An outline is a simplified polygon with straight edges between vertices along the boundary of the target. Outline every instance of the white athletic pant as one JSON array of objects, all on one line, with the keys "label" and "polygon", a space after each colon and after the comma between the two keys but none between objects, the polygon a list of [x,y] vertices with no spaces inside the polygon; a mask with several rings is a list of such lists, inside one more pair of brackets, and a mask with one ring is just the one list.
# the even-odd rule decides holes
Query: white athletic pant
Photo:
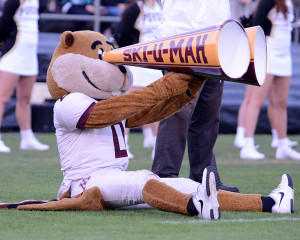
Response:
[{"label": "white athletic pant", "polygon": [[122,171],[119,169],[103,169],[97,171],[93,173],[87,178],[83,179],[79,181],[73,181],[71,187],[71,196],[74,196],[82,192],[95,186],[99,187],[100,190],[104,199],[105,204],[106,208],[115,208],[143,203],[142,191],[147,181],[151,179],[155,179],[159,180],[158,176],[152,172],[147,170],[131,171]]},{"label": "white athletic pant", "polygon": [[87,178],[77,181],[73,181],[71,187],[71,197],[81,193],[85,190],[89,189],[95,186],[99,187],[100,190],[104,199],[105,204],[106,208],[110,209],[129,206],[144,203],[142,192],[145,185],[150,179],[154,179],[159,180],[176,189],[181,192],[188,194],[186,195],[192,194],[196,192],[199,185],[198,183],[186,178],[160,178],[152,172],[147,170],[131,171],[122,171],[118,169],[103,169],[93,173]]},{"label": "white athletic pant", "polygon": [[179,191],[186,194],[193,194],[197,192],[197,189],[200,184],[201,183],[199,183],[187,178],[160,178],[160,181],[163,182]]}]

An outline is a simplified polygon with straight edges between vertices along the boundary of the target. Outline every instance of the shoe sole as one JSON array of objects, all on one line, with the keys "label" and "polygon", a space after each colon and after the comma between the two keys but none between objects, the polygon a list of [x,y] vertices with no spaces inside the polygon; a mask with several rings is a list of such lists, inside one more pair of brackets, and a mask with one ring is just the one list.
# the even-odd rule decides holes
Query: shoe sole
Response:
[{"label": "shoe sole", "polygon": [[49,148],[47,149],[43,149],[29,148],[19,148],[22,150],[27,150],[25,151],[29,150],[40,151],[45,151],[49,150]]},{"label": "shoe sole", "polygon": [[261,160],[265,158],[265,156],[259,157],[252,157],[244,156],[244,154],[240,154],[240,159],[246,160],[250,160],[257,161]]},{"label": "shoe sole", "polygon": [[290,156],[287,155],[283,156],[276,156],[275,154],[275,159],[280,160],[289,159],[296,160],[300,160],[299,158],[297,158]]},{"label": "shoe sole", "polygon": [[[291,176],[288,174],[286,174],[288,181],[288,185],[292,190],[293,188],[293,182]],[[292,198],[290,201],[291,209],[291,213],[294,213],[294,202]]]},{"label": "shoe sole", "polygon": [[41,148],[27,147],[20,147],[21,150],[30,150],[41,151],[45,151],[50,149],[50,147],[45,148],[41,149]]},{"label": "shoe sole", "polygon": [[221,212],[217,197],[220,184],[220,180],[219,175],[216,168],[210,166],[206,168],[206,173],[203,180],[205,181],[206,187],[205,185],[206,189],[207,200],[205,201],[207,204],[203,206],[203,217],[205,214],[205,218],[208,218],[208,214],[210,219],[220,219],[221,215]]}]

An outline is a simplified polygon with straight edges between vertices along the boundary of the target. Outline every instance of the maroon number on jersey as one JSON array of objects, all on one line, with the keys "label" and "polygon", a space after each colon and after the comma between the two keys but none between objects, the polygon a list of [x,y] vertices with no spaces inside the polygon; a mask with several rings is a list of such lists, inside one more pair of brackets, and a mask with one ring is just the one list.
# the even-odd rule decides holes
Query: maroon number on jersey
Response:
[{"label": "maroon number on jersey", "polygon": [[117,158],[128,157],[127,150],[125,149],[121,150],[120,147],[119,140],[116,129],[115,130],[115,125],[119,125],[122,133],[122,138],[124,142],[125,147],[126,146],[124,136],[124,128],[122,123],[120,122],[116,124],[111,126],[113,136],[113,140],[115,151],[115,158]]}]

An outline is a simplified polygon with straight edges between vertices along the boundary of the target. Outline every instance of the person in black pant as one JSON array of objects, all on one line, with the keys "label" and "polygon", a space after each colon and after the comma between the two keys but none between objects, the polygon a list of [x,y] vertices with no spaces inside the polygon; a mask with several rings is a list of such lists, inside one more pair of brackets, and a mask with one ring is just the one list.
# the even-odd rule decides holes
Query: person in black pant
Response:
[{"label": "person in black pant", "polygon": [[[218,135],[220,116],[220,109],[222,97],[224,82],[216,79],[208,79],[199,94],[198,98],[191,102],[178,112],[166,119],[160,122],[158,129],[154,159],[152,167],[152,171],[160,177],[178,177],[180,170],[186,146],[186,140],[188,140],[188,152],[190,167],[190,174],[189,178],[197,182],[201,182],[204,169],[208,166],[213,166],[217,168],[215,156],[213,149]],[[220,189],[233,192],[239,192],[238,187],[226,186],[221,181]]]}]

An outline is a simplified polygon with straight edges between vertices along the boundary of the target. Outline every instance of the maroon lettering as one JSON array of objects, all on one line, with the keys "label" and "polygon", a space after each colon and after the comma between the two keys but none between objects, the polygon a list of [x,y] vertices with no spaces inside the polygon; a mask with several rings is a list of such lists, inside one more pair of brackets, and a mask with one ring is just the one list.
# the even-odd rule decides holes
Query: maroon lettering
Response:
[{"label": "maroon lettering", "polygon": [[81,182],[80,181],[80,186],[84,192],[85,188],[86,190],[86,186],[91,177],[90,176],[86,178],[83,178]]},{"label": "maroon lettering", "polygon": [[115,151],[115,158],[120,158],[129,156],[127,154],[127,150],[125,149],[121,150],[120,147],[119,140],[117,132],[115,128],[115,125],[119,125],[121,130],[123,139],[125,145],[124,134],[124,128],[122,123],[120,122],[116,124],[111,126],[113,138],[114,147]]},{"label": "maroon lettering", "polygon": [[191,57],[194,63],[196,63],[196,60],[194,56],[193,51],[192,44],[194,37],[190,37],[188,40],[185,51],[185,62],[188,63],[189,61],[188,62],[188,57]]},{"label": "maroon lettering", "polygon": [[131,55],[130,52],[131,54],[131,49],[127,49],[125,50],[124,50],[123,54],[125,57],[124,56],[124,61],[132,61]]},{"label": "maroon lettering", "polygon": [[[153,53],[153,57],[156,62],[163,62],[162,53],[161,49],[162,50],[163,43],[160,43],[158,49],[159,50],[156,50],[157,46],[157,44],[154,45]],[[156,54],[158,51],[158,57]]]},{"label": "maroon lettering", "polygon": [[133,56],[133,61],[136,62],[138,58],[138,61],[143,62],[143,61],[139,55],[139,51],[140,51],[142,47],[138,47],[140,48],[133,48],[133,49],[132,53],[133,51],[132,58]]},{"label": "maroon lettering", "polygon": [[147,56],[146,52],[147,54],[147,50],[148,46],[144,46],[143,49],[143,60],[144,62],[148,62]]},{"label": "maroon lettering", "polygon": [[200,43],[202,35],[200,35],[197,37],[196,50],[197,57],[196,58],[198,63],[201,63],[200,54],[201,51],[202,58],[204,63],[208,63],[208,61],[205,55],[205,47],[204,49],[206,39],[207,39],[208,34],[206,34],[203,36],[202,43],[201,45]]},{"label": "maroon lettering", "polygon": [[177,54],[179,55],[179,59],[181,63],[184,63],[184,58],[182,56],[182,48],[181,48],[183,44],[184,40],[185,39],[181,39],[175,47],[175,42],[174,40],[170,42],[170,62],[175,63],[173,54],[176,56]]}]

